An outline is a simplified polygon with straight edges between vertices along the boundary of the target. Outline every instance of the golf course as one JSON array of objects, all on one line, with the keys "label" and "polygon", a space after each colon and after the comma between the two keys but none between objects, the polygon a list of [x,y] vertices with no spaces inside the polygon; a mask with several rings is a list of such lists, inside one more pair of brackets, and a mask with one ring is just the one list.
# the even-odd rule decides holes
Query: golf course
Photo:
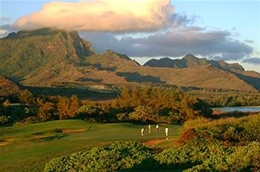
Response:
[{"label": "golf course", "polygon": [[[68,155],[75,152],[80,151],[88,150],[94,147],[100,147],[109,143],[117,141],[137,141],[151,147],[157,146],[160,147],[167,147],[173,144],[174,139],[178,137],[183,127],[179,125],[160,125],[160,131],[156,132],[155,125],[151,125],[151,133],[148,133],[148,125],[139,125],[128,123],[107,123],[105,124],[80,120],[58,120],[56,121],[52,121],[21,126],[3,127],[0,128],[0,172],[23,171],[42,171],[46,163],[52,158],[63,155]],[[164,129],[167,126],[170,130],[168,139],[166,141]],[[141,128],[145,128],[144,136],[139,135]]]}]

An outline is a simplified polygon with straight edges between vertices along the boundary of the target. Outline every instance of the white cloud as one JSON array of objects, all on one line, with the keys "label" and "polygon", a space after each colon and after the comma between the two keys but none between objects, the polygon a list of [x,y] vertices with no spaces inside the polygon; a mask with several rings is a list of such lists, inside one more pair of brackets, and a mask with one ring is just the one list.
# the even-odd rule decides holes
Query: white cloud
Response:
[{"label": "white cloud", "polygon": [[0,38],[1,38],[7,35],[8,31],[9,30],[1,29],[0,27]]},{"label": "white cloud", "polygon": [[15,26],[22,29],[34,29],[44,27],[56,27],[62,29],[76,30],[95,31],[125,32],[146,31],[151,31],[166,27],[171,23],[173,11],[173,7],[170,3],[170,0],[123,0],[119,1],[115,0],[95,0],[91,1],[69,2],[51,2],[44,5],[42,9],[38,12],[22,17],[15,22]]}]

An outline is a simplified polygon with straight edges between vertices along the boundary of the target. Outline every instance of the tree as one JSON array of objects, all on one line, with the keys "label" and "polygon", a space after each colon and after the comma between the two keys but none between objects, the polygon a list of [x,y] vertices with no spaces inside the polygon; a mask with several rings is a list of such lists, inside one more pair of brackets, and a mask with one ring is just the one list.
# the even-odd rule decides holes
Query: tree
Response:
[{"label": "tree", "polygon": [[9,106],[10,104],[10,102],[7,98],[3,103],[3,107],[5,107],[5,108]]},{"label": "tree", "polygon": [[48,119],[52,116],[54,109],[54,103],[50,102],[51,101],[46,100],[43,98],[37,98],[37,102],[38,110],[37,117],[38,117],[43,120],[47,120]]},{"label": "tree", "polygon": [[134,112],[130,113],[129,115],[129,119],[132,120],[140,121],[144,123],[148,121],[156,121],[156,115],[155,117],[154,112],[152,108],[148,106],[137,106],[139,107],[135,108]]},{"label": "tree", "polygon": [[100,118],[101,118],[103,114],[103,110],[98,106],[94,105],[84,105],[80,107],[77,111],[77,117],[80,118],[84,118],[89,119],[89,118],[93,119],[100,120]]},{"label": "tree", "polygon": [[57,107],[58,113],[57,112],[58,117],[60,120],[68,118],[69,108],[69,99],[67,97],[63,97],[59,96],[58,99]]},{"label": "tree", "polygon": [[33,104],[35,102],[35,98],[34,96],[29,90],[25,89],[25,90],[20,91],[18,97],[21,103],[24,104]]},{"label": "tree", "polygon": [[57,108],[58,112],[58,116],[61,121],[61,119],[72,118],[76,117],[77,111],[77,110],[80,106],[80,103],[76,95],[72,95],[70,98],[64,97],[59,96],[58,99]]},{"label": "tree", "polygon": [[71,118],[74,118],[76,116],[78,108],[80,107],[80,102],[77,97],[76,95],[72,95],[70,98],[69,107],[69,112],[68,116]]}]

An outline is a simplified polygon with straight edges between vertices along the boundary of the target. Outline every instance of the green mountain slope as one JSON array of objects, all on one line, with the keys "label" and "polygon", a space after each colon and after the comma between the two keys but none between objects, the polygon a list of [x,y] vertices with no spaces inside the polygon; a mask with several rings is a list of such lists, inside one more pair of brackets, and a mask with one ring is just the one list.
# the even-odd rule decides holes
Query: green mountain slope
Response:
[{"label": "green mountain slope", "polygon": [[31,78],[39,73],[46,72],[50,70],[55,73],[59,73],[62,69],[64,65],[71,65],[79,63],[86,58],[84,57],[94,53],[90,43],[81,39],[76,32],[68,32],[60,30],[44,28],[39,30],[31,31],[21,31],[17,33],[13,33],[9,34],[6,38],[0,40],[1,47],[0,48],[0,65],[1,73],[6,75],[10,75],[23,80],[27,78]]}]

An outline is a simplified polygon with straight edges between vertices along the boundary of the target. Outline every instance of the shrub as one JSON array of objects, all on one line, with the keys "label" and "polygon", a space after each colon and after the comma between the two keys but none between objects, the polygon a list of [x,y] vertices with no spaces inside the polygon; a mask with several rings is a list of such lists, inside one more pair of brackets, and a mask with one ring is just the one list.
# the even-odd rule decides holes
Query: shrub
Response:
[{"label": "shrub", "polygon": [[1,115],[0,118],[0,125],[4,125],[9,123],[10,122],[10,118],[12,117],[9,116]]},{"label": "shrub", "polygon": [[170,148],[165,150],[157,155],[155,155],[155,160],[160,164],[160,168],[163,169],[181,169],[191,167],[195,164],[198,164],[199,162],[193,158],[194,156],[199,154],[203,148],[193,147],[195,146],[191,147],[190,145],[186,145],[186,146]]},{"label": "shrub", "polygon": [[[233,145],[245,145],[253,141],[260,141],[260,115],[251,115],[249,116],[235,119],[235,118],[230,119],[213,121],[199,120],[194,121],[199,123],[189,122],[185,123],[184,127],[186,128],[179,137],[179,141],[182,143],[192,142],[201,144],[206,143],[213,143],[218,142],[223,143],[230,146]],[[194,123],[194,127],[190,126]]]},{"label": "shrub", "polygon": [[142,163],[145,159],[147,164],[152,161],[152,157],[147,148],[141,144],[134,142],[117,142],[100,148],[93,148],[86,152],[80,152],[73,154],[69,156],[64,156],[52,159],[46,164],[44,170],[45,172],[58,171],[89,171],[93,172],[98,171],[96,172],[105,171],[118,171],[126,169],[143,169]]}]

